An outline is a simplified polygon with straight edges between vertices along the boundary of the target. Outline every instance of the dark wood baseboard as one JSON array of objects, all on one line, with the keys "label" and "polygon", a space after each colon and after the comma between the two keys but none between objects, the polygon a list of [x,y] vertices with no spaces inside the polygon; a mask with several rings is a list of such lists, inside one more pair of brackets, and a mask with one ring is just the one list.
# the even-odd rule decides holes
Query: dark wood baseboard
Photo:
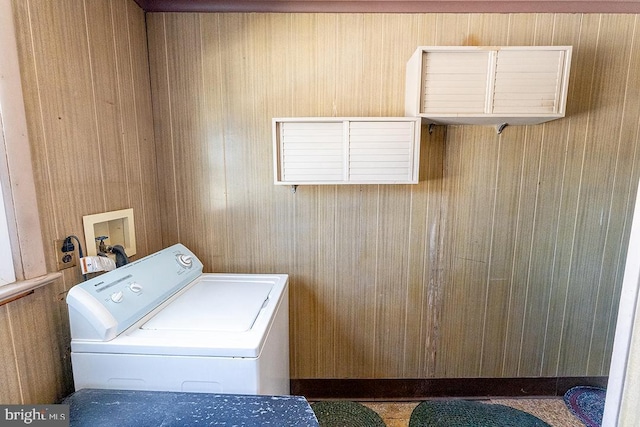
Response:
[{"label": "dark wood baseboard", "polygon": [[512,397],[552,397],[565,395],[566,391],[575,386],[589,386],[606,387],[608,377],[550,377],[504,378],[458,378],[416,379],[291,379],[291,394],[304,396],[308,399],[403,400],[415,400],[425,398],[439,398],[450,397],[463,398]]}]

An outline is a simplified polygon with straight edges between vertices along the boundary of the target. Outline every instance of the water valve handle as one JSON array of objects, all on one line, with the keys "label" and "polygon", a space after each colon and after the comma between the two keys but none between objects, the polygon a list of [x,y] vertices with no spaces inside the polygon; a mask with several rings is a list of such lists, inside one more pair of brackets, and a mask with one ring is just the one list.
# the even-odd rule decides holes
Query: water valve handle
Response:
[{"label": "water valve handle", "polygon": [[105,253],[107,252],[107,248],[104,242],[104,240],[108,239],[108,236],[99,236],[95,238],[95,241],[99,242],[98,245],[99,252],[103,252]]}]

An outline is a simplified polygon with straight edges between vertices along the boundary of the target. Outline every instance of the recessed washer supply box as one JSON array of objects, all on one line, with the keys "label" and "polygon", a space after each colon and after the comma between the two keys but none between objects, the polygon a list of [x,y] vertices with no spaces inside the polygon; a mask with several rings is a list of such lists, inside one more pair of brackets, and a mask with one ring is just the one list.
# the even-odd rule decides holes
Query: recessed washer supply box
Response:
[{"label": "recessed washer supply box", "polygon": [[83,216],[83,222],[86,244],[86,251],[88,256],[96,256],[98,251],[98,243],[95,238],[102,236],[109,237],[104,243],[108,246],[122,245],[128,257],[136,254],[136,246],[135,229],[133,208],[120,210]]}]

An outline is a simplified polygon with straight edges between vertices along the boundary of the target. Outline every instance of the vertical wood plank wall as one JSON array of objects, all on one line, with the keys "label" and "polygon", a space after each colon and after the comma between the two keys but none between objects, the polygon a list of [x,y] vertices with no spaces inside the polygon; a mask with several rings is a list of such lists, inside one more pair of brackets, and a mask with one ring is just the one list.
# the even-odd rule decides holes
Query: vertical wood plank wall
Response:
[{"label": "vertical wood plank wall", "polygon": [[[48,271],[56,271],[52,240],[76,234],[84,244],[82,215],[134,207],[139,257],[160,250],[162,241],[156,169],[144,14],[133,0],[95,1],[73,0],[16,0],[12,2],[38,202]],[[73,390],[69,348],[69,325],[65,299],[67,289],[83,280],[78,268],[64,270],[63,278],[55,283],[38,289],[32,294],[0,307],[0,403],[49,403],[58,401]]]},{"label": "vertical wood plank wall", "polygon": [[[12,1],[44,242],[74,234],[82,237],[82,215],[134,207],[140,257],[180,240],[200,255],[209,271],[282,272],[291,274],[291,324],[292,378],[390,378],[496,376],[570,376],[607,374],[638,171],[640,100],[638,20],[637,15],[559,14],[151,14],[146,17],[132,0],[97,2],[78,0],[16,0]],[[418,45],[571,44],[574,49],[567,118],[539,126],[509,127],[499,137],[492,128],[459,126],[423,131],[420,184],[392,186],[299,186],[297,193],[273,185],[270,119],[277,116],[368,116],[403,115],[405,62]],[[0,403],[54,402],[72,390],[65,291],[82,279],[76,269],[65,270],[63,280],[0,308]],[[49,271],[54,269],[53,252],[45,249]]]},{"label": "vertical wood plank wall", "polygon": [[[180,241],[195,250],[209,271],[290,273],[291,280],[291,342],[292,378],[374,378],[560,376],[607,375],[638,172],[640,100],[640,44],[637,15],[577,14],[228,14],[147,14],[147,26],[164,246]],[[293,116],[403,116],[405,63],[419,45],[572,45],[574,49],[566,118],[538,126],[509,127],[499,136],[492,127],[460,126],[438,127],[431,135],[423,131],[420,184],[416,185],[300,186],[295,194],[287,187],[273,186],[271,118]]]}]

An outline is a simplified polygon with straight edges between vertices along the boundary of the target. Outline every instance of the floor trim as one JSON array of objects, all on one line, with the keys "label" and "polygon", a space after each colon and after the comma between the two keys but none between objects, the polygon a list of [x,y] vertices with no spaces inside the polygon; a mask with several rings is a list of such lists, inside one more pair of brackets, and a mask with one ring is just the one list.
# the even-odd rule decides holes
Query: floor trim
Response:
[{"label": "floor trim", "polygon": [[562,396],[566,391],[575,386],[589,386],[606,387],[608,376],[600,377],[543,377],[521,378],[458,378],[436,379],[291,379],[291,394],[304,396],[308,399],[377,399],[412,400],[424,398],[447,397],[471,397],[475,398],[494,397],[539,397]]}]

